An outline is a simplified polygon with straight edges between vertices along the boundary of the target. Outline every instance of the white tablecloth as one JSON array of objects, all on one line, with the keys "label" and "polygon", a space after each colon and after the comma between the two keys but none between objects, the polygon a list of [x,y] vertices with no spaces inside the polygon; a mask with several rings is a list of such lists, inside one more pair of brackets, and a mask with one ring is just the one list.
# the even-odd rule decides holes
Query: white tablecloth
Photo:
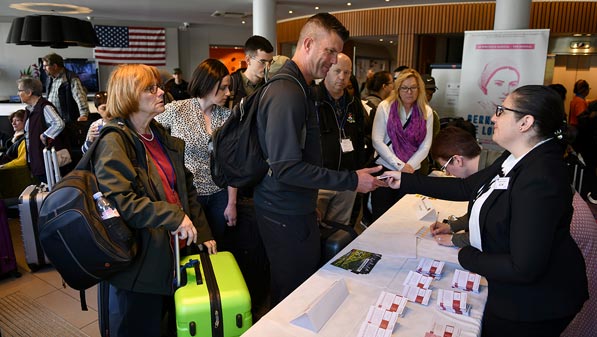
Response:
[{"label": "white tablecloth", "polygon": [[[451,289],[450,285],[455,269],[463,269],[457,262],[457,248],[438,246],[433,239],[417,239],[414,234],[423,226],[429,226],[436,218],[419,220],[415,212],[417,202],[423,196],[417,195],[408,195],[403,198],[332,260],[355,248],[382,254],[382,258],[369,274],[356,274],[334,266],[328,263],[319,270],[243,335],[248,337],[325,336],[333,337],[348,336],[356,336],[370,306],[374,304],[382,291],[399,292],[402,288],[402,283],[410,271],[415,270],[420,258],[424,257],[437,259],[446,262],[442,279],[433,281],[431,288],[433,292],[428,306],[412,303],[408,303],[404,316],[399,318],[392,336],[424,336],[434,321],[452,322],[462,330],[461,337],[479,336],[482,314],[487,297],[487,286],[483,279],[480,294],[469,293],[468,302],[472,307],[469,317],[436,310],[437,289]],[[348,296],[319,332],[314,332],[289,323],[297,317],[338,279],[343,279],[346,283],[349,292]],[[439,211],[440,220],[452,214],[458,216],[466,213],[466,203],[428,199],[435,209]]]}]

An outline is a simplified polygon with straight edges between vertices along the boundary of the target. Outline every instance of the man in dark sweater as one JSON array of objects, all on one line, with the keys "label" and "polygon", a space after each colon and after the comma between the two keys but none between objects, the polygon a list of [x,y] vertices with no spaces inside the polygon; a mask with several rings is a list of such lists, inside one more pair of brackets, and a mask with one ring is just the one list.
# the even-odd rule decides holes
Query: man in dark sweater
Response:
[{"label": "man in dark sweater", "polygon": [[256,187],[254,195],[258,224],[270,263],[272,284],[271,295],[272,307],[282,300],[317,270],[320,258],[320,235],[315,213],[318,189],[369,191],[386,184],[369,174],[378,171],[381,167],[356,171],[342,171],[330,170],[322,167],[319,129],[315,102],[309,93],[308,86],[315,78],[324,78],[331,67],[337,63],[337,59],[349,34],[345,27],[331,14],[321,13],[310,17],[301,31],[295,55],[277,73],[295,77],[276,81],[269,86],[260,102],[257,123],[260,143],[270,165],[270,171]]}]

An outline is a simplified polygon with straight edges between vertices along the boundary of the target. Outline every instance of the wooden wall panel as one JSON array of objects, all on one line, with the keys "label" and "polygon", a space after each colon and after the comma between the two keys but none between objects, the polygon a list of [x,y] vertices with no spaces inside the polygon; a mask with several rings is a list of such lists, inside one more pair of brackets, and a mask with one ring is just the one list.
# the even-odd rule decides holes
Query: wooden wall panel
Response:
[{"label": "wooden wall panel", "polygon": [[[392,7],[344,12],[335,14],[351,32],[352,36],[392,35],[407,34],[437,34],[460,33],[466,30],[488,30],[493,28],[495,9],[495,2],[469,3],[411,6]],[[550,28],[553,34],[586,33],[597,33],[597,1],[543,1],[532,3],[531,13],[530,28]],[[307,18],[278,22],[278,43],[297,41],[300,29]]]}]

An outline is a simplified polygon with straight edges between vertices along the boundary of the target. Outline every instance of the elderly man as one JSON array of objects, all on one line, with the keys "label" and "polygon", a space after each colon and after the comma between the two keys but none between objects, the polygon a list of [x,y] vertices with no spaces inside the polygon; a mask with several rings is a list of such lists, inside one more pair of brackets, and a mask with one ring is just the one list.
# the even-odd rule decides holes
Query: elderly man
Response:
[{"label": "elderly man", "polygon": [[283,299],[316,271],[320,258],[320,235],[315,212],[318,189],[369,191],[387,185],[369,174],[378,171],[381,167],[356,171],[336,171],[321,167],[320,135],[315,101],[309,96],[308,86],[314,79],[324,78],[337,59],[349,34],[345,27],[331,14],[319,13],[308,19],[300,33],[295,55],[277,73],[296,78],[279,80],[270,85],[261,100],[257,120],[259,140],[270,165],[270,173],[256,186],[254,196],[258,224],[270,263],[272,284],[271,295],[272,307]]},{"label": "elderly man", "polygon": [[[321,100],[319,108],[319,120],[323,167],[336,171],[361,169],[364,165],[366,160],[365,143],[365,138],[368,120],[360,100],[349,94],[346,89],[352,72],[352,62],[347,55],[340,53],[337,58],[337,63],[332,66],[323,81],[316,87],[317,95]],[[353,190],[338,191],[323,189],[319,189],[317,207],[321,217],[324,222],[332,221],[340,224],[349,225],[352,210],[357,192]]]},{"label": "elderly man", "polygon": [[32,175],[42,182],[47,182],[43,156],[43,149],[51,140],[57,151],[65,148],[63,137],[59,137],[64,129],[65,124],[56,111],[55,107],[46,99],[42,97],[42,83],[37,79],[29,77],[19,78],[17,82],[19,96],[22,102],[26,104],[27,114],[27,118],[25,124],[26,143],[28,160]]}]

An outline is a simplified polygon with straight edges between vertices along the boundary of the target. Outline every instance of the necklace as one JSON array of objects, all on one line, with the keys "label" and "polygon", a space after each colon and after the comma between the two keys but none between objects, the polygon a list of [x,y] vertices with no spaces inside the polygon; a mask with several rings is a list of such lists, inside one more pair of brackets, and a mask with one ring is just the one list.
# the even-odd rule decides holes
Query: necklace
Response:
[{"label": "necklace", "polygon": [[150,142],[154,140],[154,134],[152,130],[150,128],[150,132],[151,136],[150,138],[145,137],[142,133],[138,133],[139,136],[145,140],[145,141]]}]

